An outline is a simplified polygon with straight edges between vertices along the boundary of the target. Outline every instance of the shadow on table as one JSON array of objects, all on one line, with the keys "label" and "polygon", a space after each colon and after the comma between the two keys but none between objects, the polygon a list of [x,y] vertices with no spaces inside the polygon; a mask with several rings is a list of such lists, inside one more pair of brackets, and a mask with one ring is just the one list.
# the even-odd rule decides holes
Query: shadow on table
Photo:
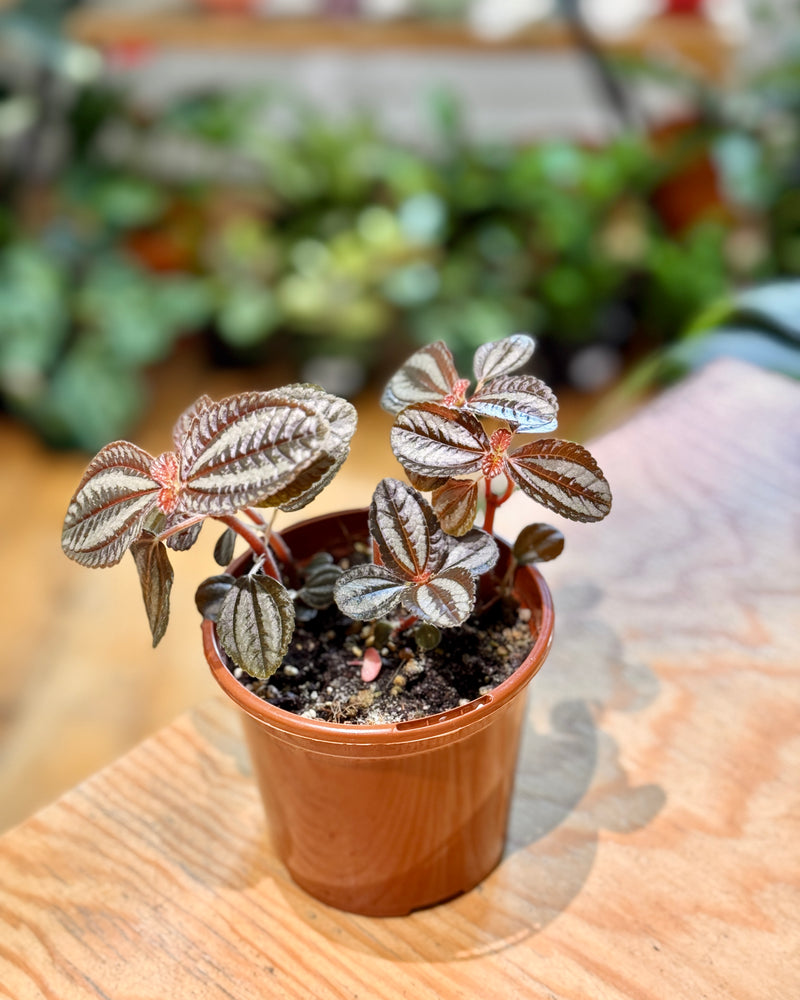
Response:
[{"label": "shadow on table", "polygon": [[405,918],[350,917],[345,928],[333,912],[301,893],[287,892],[287,901],[313,921],[314,928],[341,946],[403,962],[461,960],[504,950],[533,935],[554,921],[576,898],[587,881],[595,859],[601,829],[626,834],[645,827],[665,804],[665,792],[657,785],[632,786],[621,765],[616,740],[600,726],[608,712],[637,711],[654,699],[659,682],[646,665],[627,663],[622,642],[609,626],[591,616],[600,594],[594,587],[580,584],[566,588],[556,595],[560,616],[553,653],[531,690],[528,723],[523,738],[505,856],[496,870],[476,889],[447,903],[447,940],[441,940],[441,908],[419,911]]}]

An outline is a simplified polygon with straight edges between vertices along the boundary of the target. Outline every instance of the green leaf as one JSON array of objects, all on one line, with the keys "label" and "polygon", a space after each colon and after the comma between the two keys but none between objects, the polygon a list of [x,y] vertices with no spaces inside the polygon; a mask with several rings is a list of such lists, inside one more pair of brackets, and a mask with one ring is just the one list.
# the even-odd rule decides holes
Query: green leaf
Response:
[{"label": "green leaf", "polygon": [[437,647],[441,641],[441,633],[439,628],[428,622],[421,622],[414,628],[414,638],[418,648],[425,651],[429,651]]},{"label": "green leaf", "polygon": [[268,576],[247,576],[237,580],[223,600],[217,622],[217,632],[220,643],[233,662],[251,676],[266,679],[278,670],[289,647],[294,628],[295,615],[292,600],[282,584]]},{"label": "green leaf", "polygon": [[151,533],[143,531],[139,538],[131,544],[130,549],[137,568],[154,647],[158,644],[165,633],[169,618],[170,596],[174,573],[168,557],[166,546]]}]

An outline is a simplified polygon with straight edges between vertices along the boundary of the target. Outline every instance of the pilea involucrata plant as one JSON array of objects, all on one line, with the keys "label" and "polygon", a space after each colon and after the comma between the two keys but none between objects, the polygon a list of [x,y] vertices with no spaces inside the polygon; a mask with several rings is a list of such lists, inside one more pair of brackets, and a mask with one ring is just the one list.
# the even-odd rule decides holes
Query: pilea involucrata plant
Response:
[{"label": "pilea involucrata plant", "polygon": [[[196,542],[203,522],[210,518],[225,526],[214,553],[221,566],[229,564],[238,534],[252,550],[251,564],[238,576],[220,573],[203,582],[197,592],[198,608],[215,622],[220,644],[235,665],[253,677],[269,678],[285,659],[297,621],[308,621],[334,601],[344,615],[362,622],[388,619],[386,628],[399,629],[416,622],[429,645],[440,630],[461,626],[475,610],[480,578],[494,568],[499,550],[492,534],[495,512],[516,487],[547,508],[576,521],[598,521],[611,510],[611,492],[592,455],[577,444],[543,436],[517,445],[519,435],[541,435],[557,427],[557,402],[550,388],[533,376],[517,373],[531,357],[535,342],[524,333],[479,347],[474,362],[475,389],[455,371],[452,355],[442,341],[421,349],[390,379],[381,404],[396,416],[390,442],[412,485],[384,478],[375,490],[368,516],[372,555],[344,569],[324,552],[299,567],[264,509],[300,510],[333,479],[347,456],[357,419],[353,405],[312,385],[292,385],[271,391],[242,393],[216,402],[204,395],[179,417],[173,432],[173,449],[157,457],[124,440],[106,445],[90,463],[67,510],[61,543],[67,556],[88,567],[114,566],[129,549],[137,566],[154,646],[166,631],[173,572],[167,550],[186,550]],[[512,548],[517,564],[554,559],[564,546],[559,530],[536,522],[523,529]],[[373,679],[380,669],[380,654],[372,649],[362,662],[362,679]],[[482,528],[473,526],[482,500],[484,511]]]}]

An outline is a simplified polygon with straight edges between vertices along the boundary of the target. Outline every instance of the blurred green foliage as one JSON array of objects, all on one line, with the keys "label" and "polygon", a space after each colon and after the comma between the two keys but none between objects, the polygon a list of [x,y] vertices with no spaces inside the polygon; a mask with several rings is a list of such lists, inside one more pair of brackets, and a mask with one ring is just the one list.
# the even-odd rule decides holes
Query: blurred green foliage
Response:
[{"label": "blurred green foliage", "polygon": [[[147,368],[169,356],[180,338],[201,334],[219,355],[240,363],[269,359],[279,333],[298,359],[320,353],[353,357],[368,366],[388,351],[400,355],[416,344],[444,337],[462,363],[480,343],[523,329],[537,335],[540,373],[556,382],[570,375],[570,361],[584,349],[601,347],[616,357],[633,343],[654,347],[672,341],[701,308],[741,283],[800,272],[798,65],[762,87],[756,107],[709,113],[709,94],[696,92],[697,120],[667,137],[627,133],[597,148],[560,140],[520,144],[479,142],[469,137],[457,101],[441,92],[428,101],[430,144],[414,149],[387,138],[367,116],[332,121],[286,93],[209,93],[177,98],[156,113],[136,107],[125,92],[109,83],[98,54],[63,41],[57,19],[28,33],[35,42],[21,43],[19,10],[0,24],[37,73],[8,74],[0,96],[0,394],[4,406],[35,426],[50,443],[94,449],[127,431],[144,406]],[[677,220],[669,205],[687,205],[692,213]]]}]

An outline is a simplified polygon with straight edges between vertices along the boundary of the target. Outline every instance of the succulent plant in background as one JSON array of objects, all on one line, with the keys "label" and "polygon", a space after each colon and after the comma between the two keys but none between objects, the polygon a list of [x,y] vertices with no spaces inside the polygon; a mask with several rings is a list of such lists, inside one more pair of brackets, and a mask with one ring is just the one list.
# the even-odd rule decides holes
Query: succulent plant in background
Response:
[{"label": "succulent plant in background", "polygon": [[[67,510],[61,543],[67,556],[88,567],[114,566],[129,549],[137,565],[154,644],[166,631],[173,574],[167,550],[193,546],[204,521],[212,518],[226,527],[215,552],[221,563],[229,562],[237,534],[253,552],[251,566],[239,576],[218,573],[198,589],[198,607],[215,621],[220,643],[235,665],[254,677],[267,678],[281,665],[291,642],[296,618],[312,619],[314,610],[335,602],[345,615],[361,621],[389,618],[394,630],[418,621],[438,629],[459,627],[475,611],[479,578],[490,572],[499,554],[492,534],[494,513],[516,487],[551,510],[574,520],[597,521],[610,511],[612,494],[593,457],[583,447],[547,437],[509,450],[513,436],[551,430],[556,424],[556,397],[539,379],[516,372],[534,352],[531,337],[520,334],[479,348],[473,365],[478,384],[470,396],[467,381],[458,378],[447,346],[440,342],[416,352],[389,382],[383,400],[397,415],[391,445],[415,485],[385,478],[377,486],[368,515],[373,558],[343,570],[324,554],[299,567],[264,512],[268,507],[290,511],[304,508],[333,479],[347,456],[357,417],[351,404],[309,384],[241,394],[216,402],[202,396],[176,421],[172,449],[155,458],[131,442],[117,441],[103,448],[89,465]],[[513,552],[520,563],[546,560],[558,554],[562,544],[557,530],[535,523],[522,532]],[[474,528],[479,488],[483,488],[486,506],[483,528]],[[489,437],[481,428],[484,418],[500,424]],[[508,480],[500,496],[493,491],[498,476]],[[416,489],[434,489],[433,506]]]}]

